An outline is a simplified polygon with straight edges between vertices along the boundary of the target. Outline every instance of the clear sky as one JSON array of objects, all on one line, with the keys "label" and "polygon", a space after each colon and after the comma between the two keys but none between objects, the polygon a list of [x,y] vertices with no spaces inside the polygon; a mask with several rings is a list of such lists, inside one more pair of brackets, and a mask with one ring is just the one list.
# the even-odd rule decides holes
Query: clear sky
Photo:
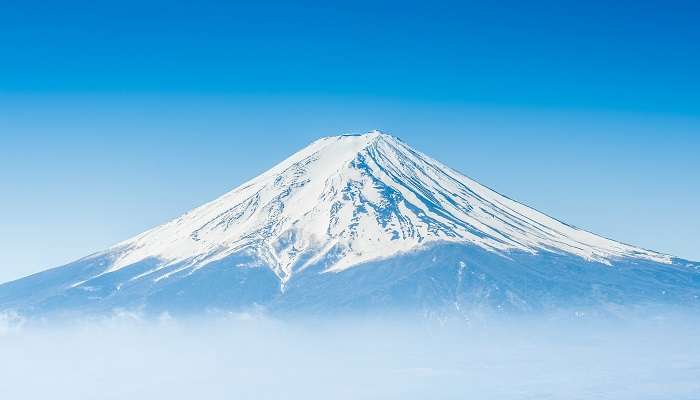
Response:
[{"label": "clear sky", "polygon": [[700,50],[700,3],[629,1],[605,2],[558,1],[434,2],[266,2],[262,4],[200,1],[185,5],[174,2],[122,1],[1,2],[0,31],[0,282],[76,259],[150,228],[217,196],[261,172],[319,136],[382,129],[498,191],[567,222],[622,241],[696,260],[700,259]]}]

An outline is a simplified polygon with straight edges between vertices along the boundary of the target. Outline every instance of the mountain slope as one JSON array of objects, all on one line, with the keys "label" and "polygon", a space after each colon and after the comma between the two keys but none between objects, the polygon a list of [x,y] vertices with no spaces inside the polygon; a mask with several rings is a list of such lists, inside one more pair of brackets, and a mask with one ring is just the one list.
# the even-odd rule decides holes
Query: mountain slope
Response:
[{"label": "mountain slope", "polygon": [[700,295],[697,264],[610,240],[567,225],[499,194],[415,150],[394,137],[375,131],[362,135],[346,135],[319,139],[263,174],[215,200],[169,222],[73,264],[0,286],[0,307],[33,310],[109,309],[115,307],[145,307],[164,309],[222,307],[243,308],[258,305],[278,309],[376,307],[389,304],[399,307],[470,307],[475,305],[522,310],[545,307],[616,302],[692,302]]}]

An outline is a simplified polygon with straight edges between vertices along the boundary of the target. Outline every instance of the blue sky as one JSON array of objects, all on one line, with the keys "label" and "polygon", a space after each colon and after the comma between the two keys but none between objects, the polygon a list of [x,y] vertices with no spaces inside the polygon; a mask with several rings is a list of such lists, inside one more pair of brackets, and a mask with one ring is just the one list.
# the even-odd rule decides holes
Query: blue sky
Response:
[{"label": "blue sky", "polygon": [[358,2],[335,4],[316,2],[270,2],[260,5],[203,1],[187,5],[164,2],[25,2],[3,2],[0,14],[0,244],[0,281],[14,278],[75,259],[147,229],[216,196],[259,173],[319,136],[381,128],[499,191],[558,218],[609,237],[688,258],[700,259],[699,169],[700,129],[700,30],[696,21],[700,6],[691,2],[588,2],[544,1],[532,6],[521,2]]}]

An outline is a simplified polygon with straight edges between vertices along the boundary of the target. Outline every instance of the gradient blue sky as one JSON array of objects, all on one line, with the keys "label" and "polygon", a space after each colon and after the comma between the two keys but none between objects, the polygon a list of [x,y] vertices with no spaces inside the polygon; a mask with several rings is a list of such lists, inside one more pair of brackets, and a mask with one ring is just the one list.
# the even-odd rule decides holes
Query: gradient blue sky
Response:
[{"label": "gradient blue sky", "polygon": [[700,53],[699,2],[603,2],[543,1],[534,5],[515,1],[493,2],[267,2],[260,5],[202,1],[188,5],[149,1],[95,2],[0,2],[0,282],[73,260],[132,236],[219,195],[268,168],[319,136],[382,128],[498,191],[565,221],[615,239],[696,260],[700,258],[700,156]]}]

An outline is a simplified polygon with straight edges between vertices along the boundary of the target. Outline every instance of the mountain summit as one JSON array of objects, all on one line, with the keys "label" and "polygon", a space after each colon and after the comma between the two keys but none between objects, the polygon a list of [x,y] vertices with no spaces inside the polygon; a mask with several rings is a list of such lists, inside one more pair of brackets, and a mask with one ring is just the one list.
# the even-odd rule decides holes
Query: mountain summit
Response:
[{"label": "mountain summit", "polygon": [[416,150],[394,136],[374,131],[364,134],[320,138],[266,172],[222,196],[167,223],[76,262],[0,286],[0,307],[28,312],[104,311],[119,307],[133,307],[147,311],[262,308],[272,310],[327,310],[386,307],[431,310],[482,308],[520,310],[664,302],[689,304],[700,294],[699,265],[611,240],[566,224],[505,197]]}]

